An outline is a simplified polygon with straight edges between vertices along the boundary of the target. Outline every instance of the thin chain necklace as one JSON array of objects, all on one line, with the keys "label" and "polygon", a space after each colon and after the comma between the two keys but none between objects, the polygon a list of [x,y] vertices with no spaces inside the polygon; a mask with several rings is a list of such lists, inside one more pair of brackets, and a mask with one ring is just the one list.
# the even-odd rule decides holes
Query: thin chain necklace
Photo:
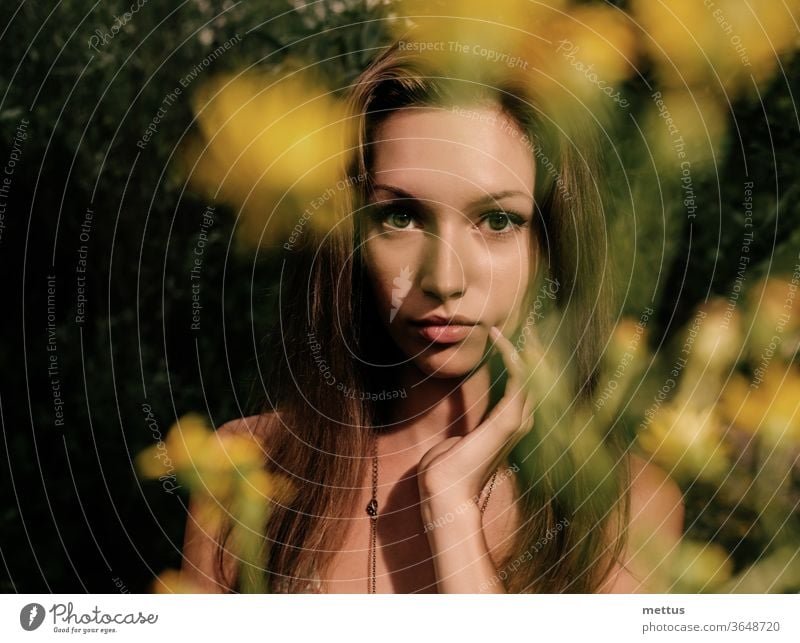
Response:
[{"label": "thin chain necklace", "polygon": [[[370,576],[369,593],[376,594],[376,553],[378,510],[377,492],[378,482],[378,453],[377,438],[373,437],[372,494],[371,499],[366,507],[366,511],[370,518],[371,539],[370,544]],[[489,489],[483,502],[480,508],[481,513],[484,513],[494,486],[498,470],[495,470],[489,484]]]}]

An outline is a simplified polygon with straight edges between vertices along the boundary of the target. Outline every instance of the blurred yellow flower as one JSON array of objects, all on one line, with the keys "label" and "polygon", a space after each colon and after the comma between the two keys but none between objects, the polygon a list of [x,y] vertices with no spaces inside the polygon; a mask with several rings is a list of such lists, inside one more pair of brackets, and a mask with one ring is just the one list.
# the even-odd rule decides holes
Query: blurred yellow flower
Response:
[{"label": "blurred yellow flower", "polygon": [[750,330],[749,345],[750,355],[755,367],[760,367],[762,362],[770,361],[779,355],[789,360],[794,353],[800,334],[800,307],[797,303],[799,286],[788,279],[780,277],[771,277],[764,280],[749,290],[747,300],[748,326]]},{"label": "blurred yellow flower", "polygon": [[223,499],[233,486],[240,487],[252,475],[261,470],[264,463],[264,455],[261,447],[252,436],[227,434],[222,436],[215,432],[195,454],[194,468],[187,472],[188,477],[196,479],[195,487],[203,486],[211,495]]},{"label": "blurred yellow flower", "polygon": [[699,216],[694,206],[693,190],[697,190],[698,172],[693,170],[692,165],[709,160],[720,153],[727,129],[727,103],[717,95],[703,88],[677,88],[654,91],[644,113],[643,122],[647,143],[659,166],[668,166],[661,169],[662,175],[667,178],[674,175],[680,181],[687,215]]},{"label": "blurred yellow flower", "polygon": [[[460,70],[468,72],[478,66],[507,62],[514,54],[515,45],[526,36],[525,31],[534,13],[545,11],[548,7],[532,4],[526,0],[496,0],[490,3],[483,0],[463,0],[457,3],[433,0],[404,0],[396,5],[401,19],[395,23],[395,35],[401,42],[401,47],[416,51],[437,61],[453,71]],[[550,2],[555,6],[566,4],[563,2]],[[407,24],[413,23],[413,29],[409,31]]]},{"label": "blurred yellow flower", "polygon": [[647,349],[647,333],[644,321],[628,317],[619,321],[614,329],[604,357],[604,367],[594,401],[594,409],[600,411],[601,424],[612,420],[636,376],[641,372],[650,355]]},{"label": "blurred yellow flower", "polygon": [[696,326],[697,329],[690,353],[689,361],[695,361],[702,369],[718,373],[726,372],[741,355],[742,347],[741,316],[734,303],[720,298],[715,298],[699,306],[693,319],[700,323],[690,325],[685,332],[685,339],[687,343]]},{"label": "blurred yellow flower", "polygon": [[772,77],[777,67],[779,55],[795,49],[798,45],[796,26],[800,8],[771,0],[715,0],[711,2],[695,0],[672,0],[668,3],[649,0],[634,0],[631,11],[643,28],[645,46],[656,64],[659,80],[664,84],[675,86],[712,87],[716,93],[727,94],[733,100],[739,93],[753,91],[751,76],[758,84]]},{"label": "blurred yellow flower", "polygon": [[[263,563],[266,544],[264,534],[273,503],[289,503],[296,490],[287,477],[266,471],[262,445],[254,436],[242,433],[212,431],[202,416],[192,413],[181,417],[170,429],[164,441],[143,451],[136,458],[137,471],[144,478],[155,478],[165,475],[175,476],[191,489],[192,515],[201,532],[217,535],[227,523],[231,526],[230,548],[239,560],[256,569]],[[167,570],[153,582],[152,591],[158,593],[184,593],[200,591],[175,570]],[[263,592],[264,579],[254,571],[243,576],[243,591]]]},{"label": "blurred yellow flower", "polygon": [[733,562],[728,552],[718,544],[683,539],[680,544],[676,555],[673,559],[671,571],[673,575],[672,591],[678,593],[711,593],[716,590],[731,577],[733,570]]},{"label": "blurred yellow flower", "polygon": [[752,434],[760,436],[770,445],[783,445],[800,444],[800,368],[795,364],[787,365],[777,360],[762,371],[757,371],[752,382],[741,375],[734,376],[723,391],[719,406],[721,412],[726,419]]},{"label": "blurred yellow flower", "polygon": [[198,468],[209,470],[223,471],[234,470],[242,474],[247,473],[262,466],[264,454],[256,439],[252,435],[236,434],[214,432],[206,441],[202,448],[198,450],[194,464]]},{"label": "blurred yellow flower", "polygon": [[306,70],[282,75],[243,74],[217,77],[204,85],[194,98],[194,108],[201,137],[190,140],[183,150],[182,165],[191,185],[209,199],[229,203],[242,211],[239,234],[250,245],[279,241],[296,225],[306,211],[311,212],[302,222],[319,230],[328,230],[333,223],[332,197],[342,186],[346,132],[346,113],[344,104]]},{"label": "blurred yellow flower", "polygon": [[673,402],[675,406],[691,406],[698,410],[704,409],[715,405],[730,371],[742,354],[742,337],[740,315],[735,306],[735,303],[715,297],[699,307],[683,332],[683,342],[670,374],[673,379],[679,378]]},{"label": "blurred yellow flower", "polygon": [[658,77],[661,83],[674,86],[691,85],[702,86],[707,82],[713,62],[707,60],[719,44],[720,34],[712,16],[701,0],[673,0],[668,3],[650,0],[632,0],[631,13],[642,29],[643,44],[656,64]]},{"label": "blurred yellow flower", "polygon": [[569,12],[554,18],[548,28],[548,36],[555,48],[556,55],[551,57],[555,71],[563,82],[568,83],[581,97],[598,99],[602,92],[613,98],[620,91],[618,85],[634,73],[637,54],[637,40],[632,23],[625,13],[605,5],[587,5],[573,8]]},{"label": "blurred yellow flower", "polygon": [[152,582],[150,588],[150,593],[161,594],[184,594],[205,593],[198,585],[194,583],[178,570],[172,569],[167,569],[155,578]]},{"label": "blurred yellow flower", "polygon": [[625,317],[618,322],[613,331],[607,354],[608,359],[612,365],[628,365],[633,360],[639,359],[646,354],[647,340],[647,330],[643,322],[631,317]]},{"label": "blurred yellow flower", "polygon": [[771,0],[749,0],[745,3],[738,0],[718,0],[718,6],[712,12],[720,30],[721,45],[715,62],[721,70],[720,75],[728,92],[736,93],[745,92],[754,93],[753,80],[761,86],[776,73],[779,63],[779,56],[796,50],[800,42],[798,38],[797,23],[800,18],[800,6],[796,3],[784,3]]},{"label": "blurred yellow flower", "polygon": [[203,417],[192,412],[181,417],[170,428],[163,442],[150,446],[135,457],[137,470],[142,478],[149,479],[174,474],[194,492],[207,494],[221,502],[236,488],[250,499],[256,493],[260,493],[262,498],[271,498],[284,492],[282,485],[275,476],[267,474],[264,468],[264,454],[262,446],[254,436],[247,434],[221,433],[211,430]]},{"label": "blurred yellow flower", "polygon": [[689,406],[678,407],[672,404],[666,404],[649,414],[637,437],[639,445],[646,451],[652,455],[654,460],[677,478],[688,480],[698,477],[711,481],[718,481],[723,478],[729,468],[730,447],[722,440],[723,427],[714,409],[699,410]]},{"label": "blurred yellow flower", "polygon": [[212,433],[204,417],[194,413],[189,413],[178,419],[170,428],[165,439],[147,448],[138,454],[135,459],[136,468],[141,478],[151,479],[170,474],[177,470],[185,470],[192,466],[193,457],[201,450]]}]

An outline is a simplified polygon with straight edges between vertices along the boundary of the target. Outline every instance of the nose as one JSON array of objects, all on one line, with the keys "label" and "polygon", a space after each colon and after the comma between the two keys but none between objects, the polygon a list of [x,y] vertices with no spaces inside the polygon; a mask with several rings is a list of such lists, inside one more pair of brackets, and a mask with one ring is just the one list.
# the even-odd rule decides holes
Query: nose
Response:
[{"label": "nose", "polygon": [[422,273],[420,281],[420,288],[425,294],[442,302],[462,297],[466,290],[466,259],[455,247],[455,239],[446,238],[443,234],[427,234],[426,244],[422,266]]}]

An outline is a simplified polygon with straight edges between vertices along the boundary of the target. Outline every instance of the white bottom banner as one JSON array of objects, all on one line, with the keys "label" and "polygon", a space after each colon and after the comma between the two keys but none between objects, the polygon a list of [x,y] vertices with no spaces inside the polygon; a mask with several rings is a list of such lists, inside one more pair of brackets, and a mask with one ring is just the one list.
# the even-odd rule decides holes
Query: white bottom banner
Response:
[{"label": "white bottom banner", "polygon": [[302,640],[336,640],[407,643],[414,640],[431,641],[437,634],[461,641],[536,640],[647,641],[800,641],[800,595],[692,595],[670,594],[602,595],[307,595],[179,595],[119,594],[17,595],[0,597],[0,640],[5,642],[98,640],[121,642],[187,641],[196,636],[204,641],[261,640],[267,641]]}]

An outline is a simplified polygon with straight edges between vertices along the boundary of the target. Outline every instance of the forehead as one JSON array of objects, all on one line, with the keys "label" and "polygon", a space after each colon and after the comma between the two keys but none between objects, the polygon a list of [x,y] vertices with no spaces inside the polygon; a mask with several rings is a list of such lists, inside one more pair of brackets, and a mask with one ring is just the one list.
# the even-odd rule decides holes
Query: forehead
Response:
[{"label": "forehead", "polygon": [[388,117],[377,130],[374,141],[373,171],[376,182],[400,185],[419,196],[429,195],[436,198],[453,189],[483,194],[507,190],[522,190],[533,194],[535,167],[532,148],[516,123],[502,112],[499,107],[465,107],[451,108],[409,108],[396,111]]}]

